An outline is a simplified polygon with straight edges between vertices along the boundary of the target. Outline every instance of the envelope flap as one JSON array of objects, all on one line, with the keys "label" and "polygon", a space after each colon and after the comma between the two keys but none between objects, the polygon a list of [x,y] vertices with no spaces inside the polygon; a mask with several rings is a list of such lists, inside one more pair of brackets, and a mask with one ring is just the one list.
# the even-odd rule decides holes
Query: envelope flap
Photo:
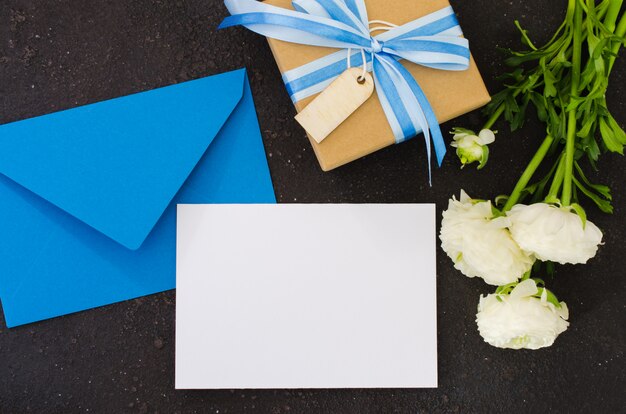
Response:
[{"label": "envelope flap", "polygon": [[209,77],[0,126],[0,172],[11,179],[130,249],[139,248],[215,137],[242,97],[245,71],[240,70]]}]

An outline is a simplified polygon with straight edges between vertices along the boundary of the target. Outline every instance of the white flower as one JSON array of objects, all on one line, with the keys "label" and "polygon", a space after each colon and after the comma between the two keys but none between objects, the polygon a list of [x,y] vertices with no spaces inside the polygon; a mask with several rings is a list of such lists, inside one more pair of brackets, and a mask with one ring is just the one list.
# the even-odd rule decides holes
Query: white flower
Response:
[{"label": "white flower", "polygon": [[568,208],[542,203],[528,205],[515,205],[507,214],[511,222],[510,230],[513,238],[523,250],[543,261],[551,261],[560,263],[583,264],[594,257],[602,240],[603,235],[596,225],[587,220],[584,226],[580,217]]},{"label": "white flower", "polygon": [[456,153],[460,160],[461,160],[462,166],[476,162],[480,162],[478,169],[481,169],[487,163],[489,152],[487,145],[493,143],[495,140],[495,132],[488,129],[483,129],[477,136],[473,131],[457,128],[451,132],[454,134],[451,146],[457,148]]},{"label": "white flower", "polygon": [[511,237],[507,227],[510,223],[507,217],[494,218],[491,202],[487,201],[474,202],[465,192],[461,191],[460,202],[454,198],[450,199],[448,209],[444,211],[440,236],[443,249],[454,262],[456,268],[469,277],[481,277],[490,285],[503,285],[515,282],[531,268],[535,259],[521,250]]},{"label": "white flower", "polygon": [[543,289],[541,298],[534,297],[539,291],[534,280],[528,279],[519,283],[508,295],[500,294],[491,294],[485,297],[481,296],[476,320],[480,334],[486,342],[495,347],[517,349],[536,349],[551,346],[558,335],[565,331],[568,326],[568,307],[563,301],[557,306],[547,300],[547,290]]}]

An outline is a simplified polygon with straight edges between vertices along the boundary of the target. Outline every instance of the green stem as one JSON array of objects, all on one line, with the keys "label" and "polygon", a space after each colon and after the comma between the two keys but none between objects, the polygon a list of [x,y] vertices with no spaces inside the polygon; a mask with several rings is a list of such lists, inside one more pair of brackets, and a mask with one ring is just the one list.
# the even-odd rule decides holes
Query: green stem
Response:
[{"label": "green stem", "polygon": [[504,213],[509,210],[518,202],[523,191],[527,186],[530,180],[548,152],[552,144],[553,140],[552,136],[547,136],[530,162],[521,176],[503,209]]},{"label": "green stem", "polygon": [[608,0],[604,0],[597,6],[596,11],[596,15],[599,19],[603,19],[606,14],[608,9],[610,5],[610,1]]},{"label": "green stem", "polygon": [[[563,191],[561,200],[564,206],[569,206],[571,202],[572,190],[572,179],[575,148],[576,129],[577,123],[576,116],[577,106],[569,107],[568,116],[567,133],[565,155],[565,166],[563,186]],[[578,97],[581,72],[582,34],[583,8],[576,0],[569,0],[575,2],[573,29],[573,46],[572,63],[571,98],[570,102]]]},{"label": "green stem", "polygon": [[568,206],[571,204],[572,188],[572,183],[573,165],[575,149],[576,119],[576,109],[571,109],[568,115],[567,134],[565,153],[565,164],[563,184],[563,191],[561,200],[564,206]]},{"label": "green stem", "polygon": [[606,28],[611,32],[615,32],[616,23],[623,1],[624,0],[611,0],[608,7],[606,15],[603,22]]},{"label": "green stem", "polygon": [[483,127],[482,129],[491,129],[491,128],[503,113],[505,109],[505,104],[503,103],[498,106],[498,107],[486,122]]},{"label": "green stem", "polygon": [[[618,37],[622,38],[626,37],[626,12],[624,12],[621,17],[614,33]],[[622,45],[623,44],[619,42],[615,42],[612,47],[612,55],[609,60],[608,73],[610,73],[612,69],[618,54],[619,50]]]},{"label": "green stem", "polygon": [[546,198],[548,200],[553,200],[558,198],[558,193],[562,185],[564,176],[565,162],[564,163],[565,157],[564,159],[563,153],[559,158],[558,165],[556,169],[550,189],[548,194]]}]

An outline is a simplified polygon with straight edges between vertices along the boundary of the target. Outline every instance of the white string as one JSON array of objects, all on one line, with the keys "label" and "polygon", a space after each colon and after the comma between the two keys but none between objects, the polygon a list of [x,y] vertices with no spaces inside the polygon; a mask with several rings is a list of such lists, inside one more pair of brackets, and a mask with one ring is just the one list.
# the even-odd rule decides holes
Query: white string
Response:
[{"label": "white string", "polygon": [[370,20],[368,24],[370,25],[375,24],[382,24],[389,27],[398,27],[398,25],[382,20]]},{"label": "white string", "polygon": [[370,30],[370,34],[376,31],[388,31],[394,28],[398,28],[398,25],[382,20],[372,20],[368,22],[369,27],[373,24],[381,24],[384,26],[379,26],[372,28],[368,29]]},{"label": "white string", "polygon": [[[367,63],[364,49],[361,49],[362,60],[363,62],[362,69],[362,73],[359,77],[358,80],[364,80],[367,73]],[[351,48],[348,48],[347,55],[347,68],[350,69],[351,67]]]},{"label": "white string", "polygon": [[[372,20],[368,22],[369,27],[373,24],[380,24],[384,25],[375,27],[369,29],[370,34],[377,31],[388,31],[399,26],[386,21],[380,20]],[[362,68],[362,74],[358,79],[360,80],[365,79],[365,75],[367,74],[367,64],[365,56],[365,52],[363,48],[361,48],[362,60],[363,63]],[[347,69],[351,69],[351,48],[347,48]]]}]

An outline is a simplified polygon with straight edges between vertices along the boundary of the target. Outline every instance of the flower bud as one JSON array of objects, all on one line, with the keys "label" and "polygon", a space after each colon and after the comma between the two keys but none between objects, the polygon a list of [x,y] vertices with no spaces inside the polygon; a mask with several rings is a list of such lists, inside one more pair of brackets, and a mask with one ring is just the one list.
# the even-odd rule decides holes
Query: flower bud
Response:
[{"label": "flower bud", "polygon": [[488,144],[495,142],[495,132],[488,129],[484,129],[477,135],[472,131],[459,128],[455,128],[452,132],[454,134],[451,146],[456,148],[456,153],[461,162],[463,167],[468,164],[479,162],[478,170],[483,168],[488,161],[489,153]]}]

